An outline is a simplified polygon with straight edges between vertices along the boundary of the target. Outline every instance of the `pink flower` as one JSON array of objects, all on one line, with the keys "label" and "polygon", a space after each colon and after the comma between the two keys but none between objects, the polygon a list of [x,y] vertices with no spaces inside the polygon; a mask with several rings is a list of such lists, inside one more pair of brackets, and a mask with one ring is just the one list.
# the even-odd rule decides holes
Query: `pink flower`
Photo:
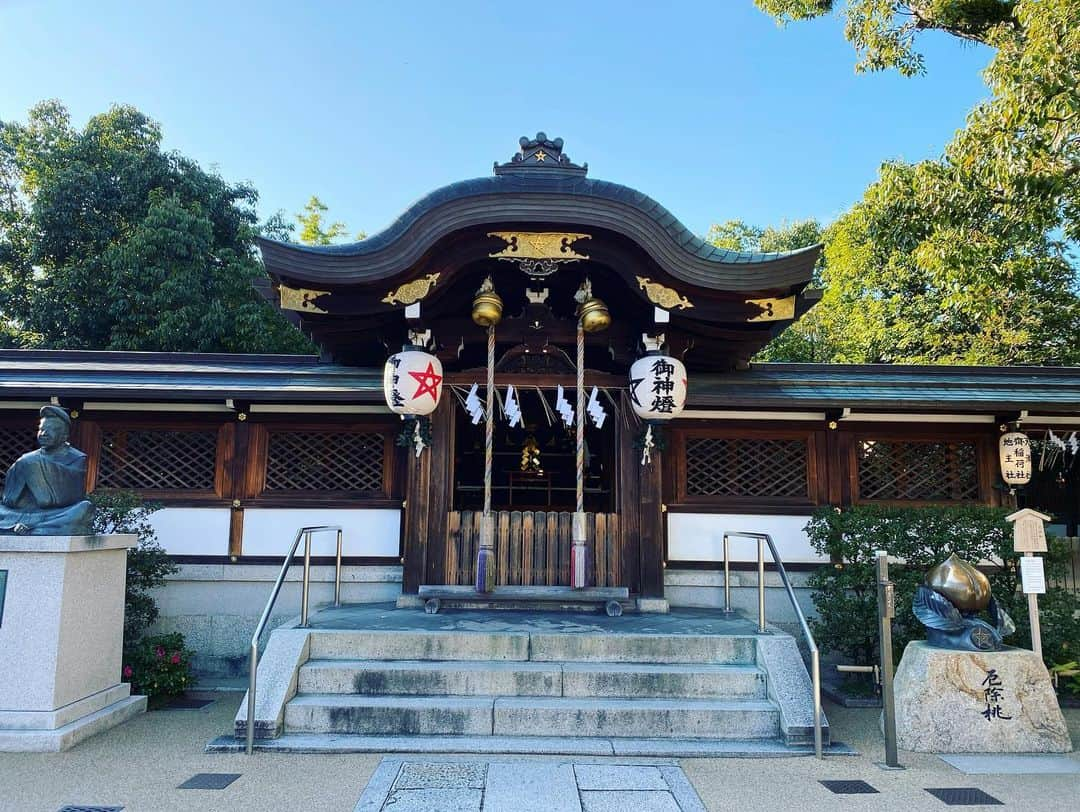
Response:
[{"label": "pink flower", "polygon": [[170,662],[175,665],[179,665],[181,661],[180,653],[174,653],[170,659]]},{"label": "pink flower", "polygon": [[158,646],[155,650],[156,657],[160,659],[165,656],[165,651],[162,647]]},{"label": "pink flower", "polygon": [[122,674],[125,679],[130,678],[133,674],[133,668],[129,665],[125,665],[122,670]]}]

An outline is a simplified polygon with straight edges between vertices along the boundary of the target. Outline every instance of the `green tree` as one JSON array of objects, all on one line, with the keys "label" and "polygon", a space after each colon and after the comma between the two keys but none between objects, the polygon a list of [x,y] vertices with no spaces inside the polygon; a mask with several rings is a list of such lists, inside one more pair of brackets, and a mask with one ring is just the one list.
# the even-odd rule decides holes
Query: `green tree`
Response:
[{"label": "green tree", "polygon": [[1020,24],[1017,13],[1020,2],[1011,0],[755,0],[755,4],[782,24],[824,16],[842,8],[845,16],[845,35],[860,56],[856,68],[859,72],[895,68],[906,76],[924,72],[924,60],[913,46],[918,33],[930,30],[941,31],[966,40],[987,42],[997,28],[1017,29]]},{"label": "green tree", "polygon": [[815,311],[839,361],[986,364],[1080,364],[1080,316],[1074,246],[1080,235],[1080,4],[1073,0],[930,0],[926,2],[757,0],[759,6],[782,21],[818,16],[845,6],[848,37],[860,54],[859,70],[895,68],[908,75],[924,69],[914,46],[917,33],[934,28],[997,49],[985,75],[992,97],[977,106],[939,159],[913,164],[888,162],[860,201],[827,230],[824,298]]},{"label": "green tree", "polygon": [[162,152],[160,126],[131,106],[116,106],[90,120],[82,131],[73,127],[67,109],[55,100],[32,107],[25,123],[0,121],[0,341],[15,345],[79,349],[194,351],[310,351],[312,345],[256,294],[251,282],[263,273],[254,249],[257,193],[250,186],[229,183],[178,153]]},{"label": "green tree", "polygon": [[329,209],[317,196],[312,195],[302,212],[295,216],[300,225],[300,242],[309,245],[330,245],[338,238],[348,232],[344,224],[337,221],[324,225],[324,215]]},{"label": "green tree", "polygon": [[[763,228],[748,225],[739,219],[711,225],[706,241],[721,247],[744,251],[779,252],[800,249],[822,242],[825,233],[817,220],[809,219]],[[815,307],[782,332],[755,356],[755,361],[784,362],[826,362],[832,360],[835,350],[829,333],[822,325],[822,311]],[[820,287],[824,264],[824,254],[815,267],[811,287]]]}]

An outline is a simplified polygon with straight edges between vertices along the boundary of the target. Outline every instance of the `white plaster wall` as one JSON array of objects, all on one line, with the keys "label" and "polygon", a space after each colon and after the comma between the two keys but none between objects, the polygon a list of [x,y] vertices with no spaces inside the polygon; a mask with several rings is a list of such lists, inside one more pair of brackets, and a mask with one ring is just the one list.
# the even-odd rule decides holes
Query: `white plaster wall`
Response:
[{"label": "white plaster wall", "polygon": [[[723,533],[738,531],[765,533],[771,536],[784,563],[828,561],[827,557],[818,555],[809,545],[804,529],[811,517],[804,515],[711,514],[685,513],[668,513],[668,558],[669,562],[688,561],[723,561]],[[729,540],[731,561],[756,561],[756,543],[753,539],[733,538]],[[766,548],[766,563],[772,560]]]},{"label": "white plaster wall", "polygon": [[159,543],[171,555],[206,555],[223,556],[228,554],[230,508],[183,508],[167,507],[153,513],[150,517],[150,522],[156,532]]},{"label": "white plaster wall", "polygon": [[[323,525],[340,525],[343,529],[343,556],[399,557],[401,509],[300,509],[250,508],[245,510],[242,551],[243,556],[284,556],[288,551],[298,529],[304,526]],[[312,535],[312,556],[333,556],[336,552],[336,534],[331,531]],[[297,552],[302,554],[302,542]]]}]

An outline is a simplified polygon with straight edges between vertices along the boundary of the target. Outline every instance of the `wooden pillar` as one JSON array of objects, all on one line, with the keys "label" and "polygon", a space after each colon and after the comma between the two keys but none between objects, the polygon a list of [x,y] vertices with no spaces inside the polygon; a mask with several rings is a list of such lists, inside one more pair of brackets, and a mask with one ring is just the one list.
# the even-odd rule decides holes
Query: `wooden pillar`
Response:
[{"label": "wooden pillar", "polygon": [[454,427],[455,405],[451,396],[445,395],[432,416],[432,447],[424,449],[418,459],[412,445],[405,448],[406,468],[403,519],[403,594],[416,594],[421,584],[446,584],[445,570],[448,514],[451,507],[452,495]]},{"label": "wooden pillar", "polygon": [[624,393],[621,397],[616,432],[617,453],[615,470],[616,496],[616,508],[619,514],[620,523],[622,562],[622,583],[633,593],[640,593],[640,549],[639,518],[640,502],[639,498],[640,454],[634,447],[635,423],[628,399]]},{"label": "wooden pillar", "polygon": [[[663,452],[653,449],[651,462],[643,466],[638,458],[639,475],[639,529],[640,547],[639,551],[640,593],[641,597],[660,598],[664,597],[664,557],[665,519],[662,490]],[[664,431],[671,431],[666,426]]]},{"label": "wooden pillar", "polygon": [[431,477],[431,449],[426,449],[418,458],[410,445],[404,449],[406,471],[403,516],[403,594],[417,594],[425,573],[425,556],[427,548],[428,526],[428,507]]},{"label": "wooden pillar", "polygon": [[651,463],[641,466],[641,451],[633,446],[642,425],[634,421],[629,400],[624,393],[621,399],[619,421],[617,428],[618,462],[617,469],[618,497],[617,501],[622,539],[624,582],[631,592],[644,597],[664,597],[663,576],[665,526],[663,509],[662,482],[663,456],[654,449]]},{"label": "wooden pillar", "polygon": [[453,495],[452,491],[455,435],[455,400],[451,393],[445,393],[432,417],[432,435],[434,447],[425,451],[431,458],[428,511],[428,530],[425,561],[425,584],[447,585],[446,556],[449,512],[452,508]]}]

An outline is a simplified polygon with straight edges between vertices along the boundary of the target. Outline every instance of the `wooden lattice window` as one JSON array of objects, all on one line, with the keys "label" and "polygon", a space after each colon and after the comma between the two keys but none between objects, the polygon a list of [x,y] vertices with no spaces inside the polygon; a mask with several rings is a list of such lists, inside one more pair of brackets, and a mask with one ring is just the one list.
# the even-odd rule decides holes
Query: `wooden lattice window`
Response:
[{"label": "wooden lattice window", "polygon": [[860,439],[855,446],[859,500],[943,502],[976,501],[980,496],[978,445],[975,440],[908,441],[900,440]]},{"label": "wooden lattice window", "polygon": [[148,491],[212,492],[215,488],[218,428],[214,427],[185,429],[102,429],[101,442],[96,481],[96,488]]},{"label": "wooden lattice window", "polygon": [[295,492],[386,493],[386,439],[384,434],[370,431],[280,430],[269,431],[264,491],[270,493]]},{"label": "wooden lattice window", "polygon": [[36,428],[32,424],[24,426],[8,426],[0,427],[0,486],[1,488],[11,465],[22,455],[37,448],[36,435]]},{"label": "wooden lattice window", "polygon": [[685,445],[685,494],[690,497],[799,499],[804,500],[809,497],[808,466],[808,440],[802,438],[687,437]]}]

